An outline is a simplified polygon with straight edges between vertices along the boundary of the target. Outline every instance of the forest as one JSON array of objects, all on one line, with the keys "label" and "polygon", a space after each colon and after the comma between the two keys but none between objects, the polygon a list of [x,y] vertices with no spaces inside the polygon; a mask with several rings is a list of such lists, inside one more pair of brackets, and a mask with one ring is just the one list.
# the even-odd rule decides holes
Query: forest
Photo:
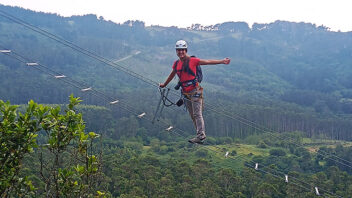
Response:
[{"label": "forest", "polygon": [[[352,197],[352,145],[351,141],[352,91],[351,76],[352,32],[333,32],[326,27],[313,24],[278,21],[268,24],[255,24],[250,28],[246,22],[229,22],[207,26],[195,24],[188,28],[153,26],[145,26],[144,21],[130,21],[120,24],[92,15],[66,17],[0,5],[0,144],[0,197],[318,197]],[[177,59],[174,50],[174,42],[180,38],[189,42],[189,53],[198,57],[217,59],[228,57],[232,58],[231,65],[203,66],[205,98],[204,114],[208,138],[205,145],[192,145],[187,142],[188,138],[194,135],[194,127],[183,107],[165,107],[156,124],[151,124],[160,96],[156,83],[163,82],[170,72],[173,61]],[[170,100],[177,101],[181,94],[174,90],[175,80],[170,85]],[[175,127],[170,131],[164,130],[170,126]]]}]

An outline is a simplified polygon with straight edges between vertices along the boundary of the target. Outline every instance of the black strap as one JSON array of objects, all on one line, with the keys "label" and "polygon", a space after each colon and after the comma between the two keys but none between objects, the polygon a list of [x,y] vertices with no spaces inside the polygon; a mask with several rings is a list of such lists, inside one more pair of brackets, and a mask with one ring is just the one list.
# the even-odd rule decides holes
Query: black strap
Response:
[{"label": "black strap", "polygon": [[194,72],[190,69],[189,64],[190,58],[187,58],[183,64],[182,63],[182,68],[179,70],[177,70],[177,66],[179,62],[179,60],[176,61],[173,67],[174,71],[176,72],[180,72],[184,71],[193,76],[196,76]]},{"label": "black strap", "polygon": [[190,69],[189,64],[190,58],[187,58],[185,62],[185,71],[189,74],[195,77],[196,77],[195,73]]},{"label": "black strap", "polygon": [[177,66],[179,62],[179,60],[177,60],[174,64],[173,69],[176,73],[178,72],[182,72],[182,71],[186,72],[191,75],[195,77],[196,77],[196,74],[190,69],[189,64],[190,58],[188,58],[184,61],[186,62],[183,62],[182,67],[179,71],[177,68]]},{"label": "black strap", "polygon": [[[193,78],[195,79],[185,81],[183,82],[179,82],[182,83],[181,86],[185,87],[187,87],[191,85],[196,85],[197,81],[198,82],[197,78]],[[185,84],[187,85],[183,86],[183,84]]]},{"label": "black strap", "polygon": [[[194,76],[194,79],[185,81],[183,82],[179,81],[179,83],[180,83],[182,87],[187,87],[191,85],[196,85],[196,84],[198,81],[195,73],[190,69],[189,64],[190,58],[188,58],[184,61],[186,62],[183,62],[181,70],[177,70],[177,66],[179,62],[179,60],[176,61],[173,67],[175,72],[180,72],[180,76],[179,76],[181,80],[182,72],[183,71],[184,71],[193,76]],[[187,85],[187,83],[190,83],[191,81],[191,84]],[[183,85],[186,83],[186,86]],[[195,56],[190,56],[193,57]]]},{"label": "black strap", "polygon": [[176,73],[178,72],[182,72],[183,70],[184,65],[181,66],[183,67],[179,70],[177,70],[177,66],[180,60],[177,60],[174,65],[173,68]]}]

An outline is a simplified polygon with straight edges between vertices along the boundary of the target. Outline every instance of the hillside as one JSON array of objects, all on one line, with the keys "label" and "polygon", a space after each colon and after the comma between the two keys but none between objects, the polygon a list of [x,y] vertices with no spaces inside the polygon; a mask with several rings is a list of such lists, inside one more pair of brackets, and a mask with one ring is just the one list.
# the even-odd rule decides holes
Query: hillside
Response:
[{"label": "hillside", "polygon": [[[168,76],[172,64],[176,57],[173,47],[175,41],[182,38],[188,41],[190,46],[189,54],[202,58],[218,58],[229,57],[233,60],[229,66],[203,66],[206,101],[219,107],[239,114],[248,119],[279,132],[300,130],[311,136],[322,134],[330,138],[350,140],[352,104],[352,86],[349,80],[352,76],[351,62],[352,50],[352,33],[333,32],[324,27],[318,27],[314,24],[279,21],[268,24],[254,24],[251,28],[244,22],[229,22],[206,27],[197,24],[187,29],[155,26],[146,27],[142,21],[127,21],[123,24],[117,24],[92,15],[64,17],[53,14],[39,13],[12,7],[0,6],[1,10],[35,26],[47,31],[107,59],[115,61],[127,56],[134,55],[130,58],[117,63],[156,82],[162,82]],[[1,16],[0,21],[0,45],[41,64],[100,90],[111,96],[126,100],[146,111],[153,111],[157,102],[156,90],[143,82],[67,47]],[[43,103],[64,103],[68,95],[72,92],[79,96],[86,97],[85,103],[89,104],[102,105],[102,101],[87,94],[83,94],[68,85],[63,86],[62,82],[55,81],[50,76],[29,68],[10,57],[1,55],[0,60],[0,77],[2,84],[0,91],[0,98],[15,103],[25,103],[30,99]],[[224,118],[206,112],[210,123],[209,130],[211,134],[220,136],[227,135],[234,137],[241,137],[258,132],[237,122],[231,123]],[[180,125],[189,126],[178,116],[169,114],[163,115]],[[238,133],[238,129],[245,131],[245,135]],[[229,123],[223,127],[220,123]]]}]

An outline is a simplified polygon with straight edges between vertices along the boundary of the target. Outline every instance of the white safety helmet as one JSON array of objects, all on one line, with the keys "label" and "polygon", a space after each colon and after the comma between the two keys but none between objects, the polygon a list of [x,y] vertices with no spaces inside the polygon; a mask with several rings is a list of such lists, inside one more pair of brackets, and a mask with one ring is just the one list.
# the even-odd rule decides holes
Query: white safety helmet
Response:
[{"label": "white safety helmet", "polygon": [[186,41],[182,40],[180,40],[176,42],[176,47],[174,48],[179,49],[187,49],[187,45]]}]

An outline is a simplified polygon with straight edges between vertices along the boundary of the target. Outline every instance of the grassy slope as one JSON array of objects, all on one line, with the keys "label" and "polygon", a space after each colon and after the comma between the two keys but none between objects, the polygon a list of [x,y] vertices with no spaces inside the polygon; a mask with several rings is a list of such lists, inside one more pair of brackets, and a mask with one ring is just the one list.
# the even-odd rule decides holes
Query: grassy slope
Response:
[{"label": "grassy slope", "polygon": [[[175,158],[184,159],[188,159],[189,162],[194,162],[200,158],[196,153],[207,153],[203,158],[209,160],[215,167],[222,168],[226,167],[233,169],[240,169],[243,165],[244,160],[248,161],[252,159],[253,156],[259,156],[257,155],[265,156],[269,156],[269,149],[265,149],[257,148],[256,145],[238,144],[230,144],[226,145],[206,145],[202,146],[196,145],[187,145],[187,147],[178,149],[173,152],[169,152],[164,154],[153,152],[150,146],[143,146],[143,155],[154,153],[152,154],[155,155],[162,161],[166,162],[170,159]],[[234,150],[238,153],[232,157],[229,153],[229,158],[225,158],[226,151],[232,152]]]},{"label": "grassy slope", "polygon": [[325,146],[329,148],[336,148],[337,145],[341,145],[344,147],[350,147],[352,146],[352,142],[350,141],[331,140],[329,139],[317,139],[307,138],[303,138],[303,142],[305,146],[305,148],[309,150],[309,151],[313,153],[317,152],[317,150],[321,147]]},{"label": "grassy slope", "polygon": [[[162,161],[167,163],[171,159],[184,159],[190,162],[190,163],[202,158],[209,160],[212,165],[218,168],[230,168],[235,170],[239,170],[242,168],[245,161],[250,162],[254,156],[269,156],[269,151],[275,147],[264,148],[259,148],[255,145],[243,144],[235,144],[214,145],[205,145],[201,146],[197,145],[187,145],[186,143],[184,148],[179,148],[172,152],[168,152],[163,154],[154,152],[150,146],[143,146],[143,155],[152,154],[154,155]],[[352,146],[352,142],[341,141],[323,140],[317,140],[306,138],[304,140],[305,146],[310,152],[315,153],[320,147],[325,146],[335,148],[339,143],[346,147]],[[232,156],[229,154],[229,158],[225,158],[225,154],[228,150],[230,153],[235,150],[237,154]],[[201,157],[196,153],[207,153],[206,156]]]}]

